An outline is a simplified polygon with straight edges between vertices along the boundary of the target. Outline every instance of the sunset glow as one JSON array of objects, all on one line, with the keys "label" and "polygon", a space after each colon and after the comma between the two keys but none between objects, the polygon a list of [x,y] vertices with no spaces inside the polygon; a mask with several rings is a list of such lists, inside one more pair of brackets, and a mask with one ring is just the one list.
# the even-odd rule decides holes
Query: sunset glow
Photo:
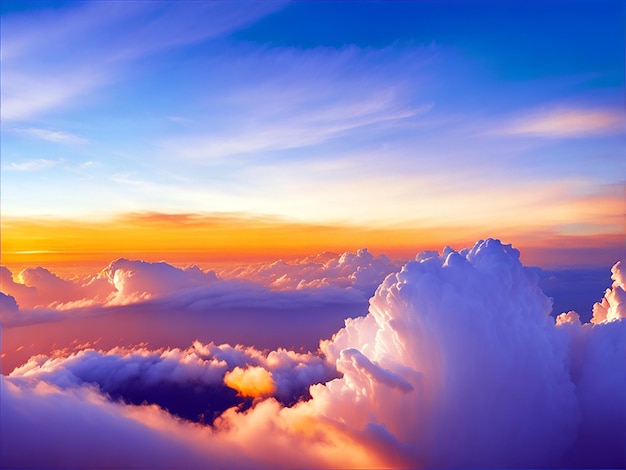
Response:
[{"label": "sunset glow", "polygon": [[626,468],[626,158],[624,1],[620,0],[352,1],[198,1],[3,0],[0,4],[0,335],[0,468]]}]

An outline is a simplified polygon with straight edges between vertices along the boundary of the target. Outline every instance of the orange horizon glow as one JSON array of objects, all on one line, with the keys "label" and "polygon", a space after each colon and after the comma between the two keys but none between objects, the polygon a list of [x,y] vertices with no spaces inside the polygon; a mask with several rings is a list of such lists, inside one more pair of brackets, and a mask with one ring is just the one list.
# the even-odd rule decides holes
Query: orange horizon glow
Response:
[{"label": "orange horizon glow", "polygon": [[[121,215],[107,220],[93,221],[56,219],[2,218],[1,264],[16,272],[32,265],[56,266],[71,265],[78,271],[83,265],[91,270],[94,265],[104,265],[120,257],[182,264],[217,265],[227,263],[246,263],[296,259],[326,251],[339,253],[367,248],[374,254],[384,254],[396,259],[411,259],[421,250],[441,250],[446,244],[458,249],[471,246],[478,239],[496,237],[519,248],[524,263],[536,265],[574,264],[587,265],[610,265],[624,253],[623,235],[613,233],[561,235],[553,232],[512,227],[488,233],[477,227],[389,227],[369,228],[346,225],[329,225],[289,222],[277,218],[228,215],[140,213]],[[571,259],[574,252],[580,259]]]}]

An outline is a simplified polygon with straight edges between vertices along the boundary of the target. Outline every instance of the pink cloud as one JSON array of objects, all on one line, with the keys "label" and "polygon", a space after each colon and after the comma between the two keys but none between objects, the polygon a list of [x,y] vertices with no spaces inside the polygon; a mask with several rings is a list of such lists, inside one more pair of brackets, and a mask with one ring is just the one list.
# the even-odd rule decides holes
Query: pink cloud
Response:
[{"label": "pink cloud", "polygon": [[603,109],[592,109],[569,107],[557,107],[538,110],[513,119],[507,124],[500,128],[497,132],[506,134],[519,135],[527,135],[543,137],[587,137],[591,135],[617,134],[623,132],[625,121],[623,110]]}]

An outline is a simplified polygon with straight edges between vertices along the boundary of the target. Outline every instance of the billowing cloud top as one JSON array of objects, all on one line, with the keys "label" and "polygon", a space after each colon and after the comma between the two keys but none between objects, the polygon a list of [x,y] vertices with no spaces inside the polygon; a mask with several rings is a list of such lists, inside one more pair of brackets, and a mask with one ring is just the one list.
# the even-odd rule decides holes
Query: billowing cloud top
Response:
[{"label": "billowing cloud top", "polygon": [[622,270],[625,262],[619,261],[611,268],[613,284],[611,288],[606,290],[605,294],[601,302],[595,304],[593,308],[593,314],[592,323],[600,323],[607,322],[619,319],[626,318],[626,277]]},{"label": "billowing cloud top", "polygon": [[386,276],[400,266],[384,255],[374,256],[365,248],[359,250],[355,253],[346,252],[340,255],[326,252],[291,263],[280,261],[268,264],[262,264],[225,270],[220,273],[223,277],[251,280],[276,289],[297,289],[326,286],[353,287],[367,293],[372,293],[375,289]]}]

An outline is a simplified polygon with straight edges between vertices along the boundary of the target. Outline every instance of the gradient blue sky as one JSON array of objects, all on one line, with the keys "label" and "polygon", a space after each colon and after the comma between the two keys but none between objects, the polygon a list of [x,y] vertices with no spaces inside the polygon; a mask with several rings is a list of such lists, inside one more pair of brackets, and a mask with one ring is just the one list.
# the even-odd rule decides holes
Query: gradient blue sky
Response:
[{"label": "gradient blue sky", "polygon": [[379,227],[484,227],[488,229],[585,236],[623,233],[625,160],[624,73],[624,1],[234,2],[2,2],[2,209],[4,217],[96,219],[132,212],[239,214],[252,217],[274,216],[287,221]]}]

